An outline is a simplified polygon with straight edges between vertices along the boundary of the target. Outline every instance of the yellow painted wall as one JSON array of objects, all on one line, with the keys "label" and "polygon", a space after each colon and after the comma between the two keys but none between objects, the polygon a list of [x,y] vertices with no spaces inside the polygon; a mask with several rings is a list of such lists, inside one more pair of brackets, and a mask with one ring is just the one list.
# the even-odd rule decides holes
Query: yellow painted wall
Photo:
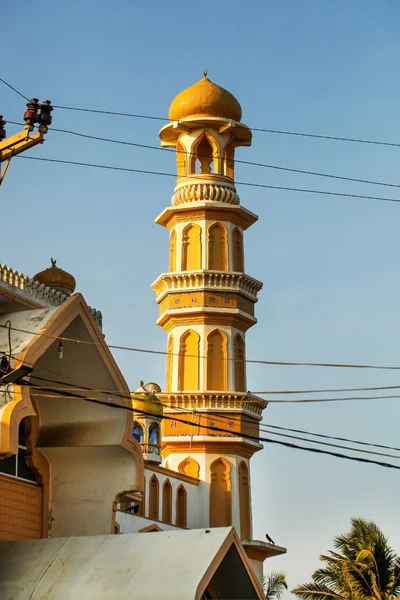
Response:
[{"label": "yellow painted wall", "polygon": [[170,245],[169,266],[169,271],[171,272],[175,272],[176,268],[176,234],[175,230],[173,230],[170,235]]},{"label": "yellow painted wall", "polygon": [[167,355],[167,364],[166,387],[167,391],[171,391],[172,387],[172,376],[174,356],[173,357],[174,351],[174,339],[171,333],[168,340]]},{"label": "yellow painted wall", "polygon": [[230,469],[227,463],[221,459],[218,459],[211,464],[210,481],[210,527],[231,526],[231,499],[230,476]]},{"label": "yellow painted wall", "polygon": [[240,272],[244,272],[244,264],[243,241],[243,235],[237,227],[232,232],[233,256],[233,271]]},{"label": "yellow painted wall", "polygon": [[36,539],[42,537],[43,489],[37,485],[23,481],[18,479],[0,475],[0,540]]}]

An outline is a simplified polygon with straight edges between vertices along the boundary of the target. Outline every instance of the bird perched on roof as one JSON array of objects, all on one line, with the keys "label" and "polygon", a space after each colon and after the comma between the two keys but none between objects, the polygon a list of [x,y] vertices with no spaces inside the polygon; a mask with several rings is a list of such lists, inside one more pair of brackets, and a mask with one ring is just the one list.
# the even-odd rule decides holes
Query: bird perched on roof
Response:
[{"label": "bird perched on roof", "polygon": [[268,542],[274,545],[275,545],[275,543],[272,539],[268,534],[266,534],[266,538]]}]

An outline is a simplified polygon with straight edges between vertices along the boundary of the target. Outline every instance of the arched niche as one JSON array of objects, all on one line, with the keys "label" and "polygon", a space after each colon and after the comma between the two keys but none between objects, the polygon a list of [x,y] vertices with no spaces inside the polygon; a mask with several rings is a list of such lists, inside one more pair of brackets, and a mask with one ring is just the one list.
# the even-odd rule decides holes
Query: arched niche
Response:
[{"label": "arched niche", "polygon": [[240,536],[242,540],[251,540],[250,513],[250,496],[249,475],[249,471],[246,464],[243,460],[239,466],[238,472],[239,482],[239,499],[240,521]]},{"label": "arched niche", "polygon": [[166,378],[166,385],[167,391],[172,391],[172,377],[173,371],[174,349],[174,338],[172,334],[170,334],[168,340],[167,351],[167,355]]},{"label": "arched niche", "polygon": [[232,245],[233,267],[233,271],[238,272],[244,272],[244,263],[243,240],[243,235],[239,228],[235,227],[232,233]]},{"label": "arched niche", "polygon": [[246,391],[246,380],[245,357],[245,343],[241,335],[237,333],[234,339],[234,368],[235,390],[238,391]]},{"label": "arched niche", "polygon": [[232,521],[231,511],[232,513],[231,505],[232,501],[231,496],[230,467],[228,463],[223,458],[218,458],[210,465],[210,527],[215,527],[230,526]]},{"label": "arched niche", "polygon": [[185,475],[198,479],[199,477],[200,468],[199,464],[196,460],[191,457],[188,457],[181,462],[178,467],[178,472]]},{"label": "arched niche", "polygon": [[183,271],[192,270],[198,270],[202,268],[202,234],[200,226],[194,222],[185,227],[182,233],[182,256],[181,267]]},{"label": "arched niche", "polygon": [[149,518],[155,520],[159,520],[159,482],[155,474],[153,474],[149,482]]},{"label": "arched niche", "polygon": [[168,478],[163,484],[162,497],[162,521],[171,524],[172,522],[172,486]]},{"label": "arched niche", "polygon": [[179,361],[179,391],[197,390],[199,386],[199,352],[200,336],[195,330],[189,330],[183,334],[180,340]]},{"label": "arched niche", "polygon": [[183,485],[180,485],[177,490],[176,503],[176,524],[178,527],[187,528],[187,493]]},{"label": "arched niche", "polygon": [[227,384],[227,339],[225,334],[218,329],[211,331],[207,337],[207,390],[226,390]]},{"label": "arched niche", "polygon": [[170,234],[170,243],[169,264],[169,271],[171,272],[175,272],[176,270],[176,231],[172,230]]},{"label": "arched niche", "polygon": [[208,269],[226,271],[228,268],[228,254],[227,231],[223,225],[219,223],[215,223],[208,228]]}]

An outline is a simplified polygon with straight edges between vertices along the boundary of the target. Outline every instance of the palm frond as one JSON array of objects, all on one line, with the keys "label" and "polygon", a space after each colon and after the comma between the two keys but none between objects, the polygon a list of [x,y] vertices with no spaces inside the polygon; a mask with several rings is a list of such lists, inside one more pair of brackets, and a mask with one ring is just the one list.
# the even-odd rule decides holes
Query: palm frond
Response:
[{"label": "palm frond", "polygon": [[320,584],[316,582],[305,584],[298,586],[291,591],[291,593],[296,595],[299,599],[304,600],[349,600],[349,599],[331,589],[327,586]]},{"label": "palm frond", "polygon": [[270,599],[274,598],[277,600],[281,600],[283,595],[284,591],[288,589],[288,586],[285,573],[278,571],[273,571],[263,579],[263,583],[264,591],[266,598]]}]

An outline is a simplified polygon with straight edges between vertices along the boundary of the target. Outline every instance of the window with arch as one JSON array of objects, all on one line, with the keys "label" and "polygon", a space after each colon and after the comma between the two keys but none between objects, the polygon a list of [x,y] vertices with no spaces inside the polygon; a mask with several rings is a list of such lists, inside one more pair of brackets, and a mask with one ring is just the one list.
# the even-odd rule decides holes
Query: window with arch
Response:
[{"label": "window with arch", "polygon": [[30,418],[23,418],[19,424],[18,441],[18,455],[8,456],[0,460],[0,473],[2,473],[17,478],[37,483],[37,478],[35,473],[27,461],[29,455],[28,452],[28,442],[30,430]]},{"label": "window with arch", "polygon": [[183,334],[180,341],[179,362],[179,391],[193,390],[197,390],[199,386],[199,353],[200,337],[198,333],[193,330],[189,330]]},{"label": "window with arch", "polygon": [[169,265],[169,271],[171,272],[175,272],[176,268],[176,231],[172,229],[170,236],[170,244]]},{"label": "window with arch", "polygon": [[140,443],[142,443],[144,440],[144,434],[142,425],[136,421],[135,420],[133,427],[133,437]]},{"label": "window with arch", "polygon": [[160,427],[158,423],[154,422],[150,424],[149,431],[149,443],[151,444],[155,444],[159,445],[160,443]]},{"label": "window with arch", "polygon": [[188,457],[181,462],[178,467],[178,472],[185,475],[198,479],[199,475],[200,468],[199,464],[194,458]]},{"label": "window with arch", "polygon": [[242,336],[238,332],[234,339],[234,364],[235,386],[235,391],[246,391],[245,360],[245,344]]},{"label": "window with arch", "polygon": [[159,483],[157,477],[153,474],[149,482],[149,519],[159,520]]},{"label": "window with arch", "polygon": [[172,377],[173,371],[174,349],[174,338],[172,334],[170,334],[168,339],[167,352],[167,356],[166,379],[166,383],[167,391],[172,391]]},{"label": "window with arch", "polygon": [[237,272],[244,272],[244,264],[243,241],[243,235],[241,231],[236,227],[232,233],[232,239],[233,261],[233,270]]},{"label": "window with arch", "polygon": [[192,150],[191,169],[191,173],[210,174],[219,170],[214,167],[216,166],[214,161],[218,156],[217,144],[213,138],[205,133],[197,140]]},{"label": "window with arch", "polygon": [[172,487],[168,478],[163,484],[162,499],[162,521],[171,524],[172,522]]},{"label": "window with arch", "polygon": [[227,386],[227,339],[225,334],[218,329],[210,332],[207,338],[207,390],[225,390]]},{"label": "window with arch", "polygon": [[223,458],[218,458],[211,464],[210,471],[210,527],[230,526],[232,521],[231,512],[231,495],[230,466]]},{"label": "window with arch", "polygon": [[187,493],[183,485],[180,485],[177,490],[176,503],[176,524],[178,527],[187,528]]},{"label": "window with arch", "polygon": [[251,540],[250,523],[250,497],[249,474],[248,468],[245,462],[243,460],[239,466],[238,472],[239,482],[239,499],[240,521],[240,534],[242,540]]},{"label": "window with arch", "polygon": [[195,223],[193,223],[186,226],[182,234],[182,256],[181,267],[183,271],[190,270],[197,270],[202,268],[202,234],[200,226]]},{"label": "window with arch", "polygon": [[227,232],[226,228],[221,223],[215,223],[208,228],[208,268],[212,270],[217,270],[226,271],[228,268],[228,255]]}]

